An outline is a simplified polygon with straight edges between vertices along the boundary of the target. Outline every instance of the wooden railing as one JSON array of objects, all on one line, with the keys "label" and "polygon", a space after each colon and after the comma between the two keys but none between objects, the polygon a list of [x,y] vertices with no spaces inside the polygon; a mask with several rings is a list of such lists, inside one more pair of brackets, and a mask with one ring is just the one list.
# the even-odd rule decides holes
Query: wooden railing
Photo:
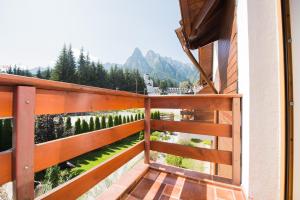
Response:
[{"label": "wooden railing", "polygon": [[[200,160],[233,165],[233,184],[240,184],[240,96],[236,95],[167,96],[161,97],[152,97],[126,92],[77,85],[73,84],[0,74],[0,117],[13,117],[13,149],[0,153],[0,185],[10,181],[14,181],[14,194],[17,199],[34,199],[34,173],[112,143],[118,141],[142,130],[145,132],[145,140],[138,143],[132,147],[47,193],[37,199],[74,199],[80,196],[117,169],[141,152],[145,150],[145,162],[150,163],[150,150],[162,152]],[[35,115],[54,114],[131,109],[132,108],[145,108],[145,119],[113,127],[38,144],[34,144]],[[222,137],[231,137],[233,142],[233,152],[217,150],[196,148],[161,142],[150,142],[150,129],[175,131],[210,135]],[[232,111],[233,117],[233,125],[211,124],[188,122],[180,122],[156,120],[150,120],[150,112],[152,108],[175,108],[200,109],[212,111],[219,110]]]},{"label": "wooden railing", "polygon": [[145,137],[146,146],[149,145],[151,150],[183,157],[189,158],[221,164],[232,165],[232,183],[238,185],[240,184],[241,156],[241,140],[240,136],[241,124],[240,95],[196,95],[192,96],[162,96],[148,97],[147,101],[150,103],[150,109],[154,108],[155,109],[161,108],[168,109],[195,109],[207,112],[208,111],[230,111],[232,114],[232,124],[220,124],[206,123],[194,121],[175,121],[155,120],[145,119],[147,124],[154,130],[167,131],[173,131],[187,133],[207,135],[211,136],[232,138],[232,151],[226,151],[222,150],[193,147],[157,141],[150,141],[150,137]]}]

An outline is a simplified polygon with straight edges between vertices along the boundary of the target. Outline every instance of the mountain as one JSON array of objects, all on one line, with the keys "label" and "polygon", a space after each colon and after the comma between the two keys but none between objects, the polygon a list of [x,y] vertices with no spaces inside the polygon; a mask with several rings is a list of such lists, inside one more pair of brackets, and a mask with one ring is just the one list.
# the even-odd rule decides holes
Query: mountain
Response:
[{"label": "mountain", "polygon": [[123,67],[133,69],[138,69],[143,74],[148,74],[154,78],[165,79],[169,79],[178,82],[189,80],[193,82],[199,77],[199,72],[190,64],[186,64],[168,57],[164,57],[157,53],[151,50],[148,51],[145,56],[141,53],[140,49],[136,48],[131,55],[127,60],[123,66]]}]

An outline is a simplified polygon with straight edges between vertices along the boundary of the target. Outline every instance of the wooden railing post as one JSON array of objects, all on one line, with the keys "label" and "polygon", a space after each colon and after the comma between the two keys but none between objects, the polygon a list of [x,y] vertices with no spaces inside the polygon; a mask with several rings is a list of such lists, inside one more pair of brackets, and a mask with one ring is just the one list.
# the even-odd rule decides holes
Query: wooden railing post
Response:
[{"label": "wooden railing post", "polygon": [[150,99],[148,96],[145,100],[145,120],[144,118],[145,124],[144,134],[145,142],[145,163],[149,164],[150,162],[150,126],[151,112]]},{"label": "wooden railing post", "polygon": [[235,97],[233,98],[232,107],[232,183],[236,185],[239,185],[241,181],[241,163],[240,159],[241,155],[241,138],[240,134],[241,124],[241,117],[240,102],[240,98]]},{"label": "wooden railing post", "polygon": [[21,86],[17,86],[14,91],[13,106],[13,115],[14,119],[13,128],[13,166],[14,194],[14,198],[18,200],[27,200],[34,199],[34,141],[35,121],[34,117],[35,105],[35,101],[36,89],[33,87]]}]

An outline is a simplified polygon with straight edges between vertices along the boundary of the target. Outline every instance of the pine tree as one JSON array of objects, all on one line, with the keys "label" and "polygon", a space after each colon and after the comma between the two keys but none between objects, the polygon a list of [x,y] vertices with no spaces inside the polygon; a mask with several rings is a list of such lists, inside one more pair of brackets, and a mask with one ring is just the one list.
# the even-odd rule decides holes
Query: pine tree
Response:
[{"label": "pine tree", "polygon": [[157,111],[157,119],[160,120],[160,111]]},{"label": "pine tree", "polygon": [[100,130],[101,128],[100,124],[100,120],[98,116],[96,116],[95,121],[95,130]]},{"label": "pine tree", "polygon": [[122,124],[123,122],[123,124],[127,123],[126,118],[126,116],[123,116]]},{"label": "pine tree", "polygon": [[134,120],[133,115],[131,115],[130,120],[132,123]]},{"label": "pine tree", "polygon": [[38,68],[38,70],[36,74],[36,77],[39,78],[43,78],[41,70],[41,68]]},{"label": "pine tree", "polygon": [[142,114],[142,119],[146,118],[145,117],[145,114],[143,112]]},{"label": "pine tree", "polygon": [[127,119],[126,122],[129,123],[130,121],[129,115],[127,115]]},{"label": "pine tree", "polygon": [[151,119],[154,119],[154,114],[155,113],[151,112]]},{"label": "pine tree", "polygon": [[120,115],[119,114],[118,119],[119,125],[123,123],[122,120],[122,116]]},{"label": "pine tree", "polygon": [[134,119],[136,122],[138,118],[137,114],[136,113]]},{"label": "pine tree", "polygon": [[95,126],[94,119],[93,117],[90,117],[89,126],[89,131],[94,131],[95,130]]},{"label": "pine tree", "polygon": [[58,121],[55,122],[55,138],[53,139],[56,139],[64,137],[64,124],[63,117],[61,115],[58,117]]},{"label": "pine tree", "polygon": [[117,115],[115,115],[114,118],[114,126],[120,125],[119,124],[119,119]]},{"label": "pine tree", "polygon": [[103,116],[101,118],[101,128],[104,129],[107,127],[106,124],[106,118],[107,117]]},{"label": "pine tree", "polygon": [[82,122],[82,128],[81,126],[82,133],[90,132],[89,131],[89,126],[86,120],[83,119]]},{"label": "pine tree", "polygon": [[81,126],[81,122],[80,118],[78,118],[75,123],[75,134],[79,134],[82,133]]},{"label": "pine tree", "polygon": [[141,120],[141,115],[142,114],[138,113],[138,120]]},{"label": "pine tree", "polygon": [[109,115],[108,120],[108,125],[109,129],[111,127],[113,127],[113,119],[111,115]]},{"label": "pine tree", "polygon": [[48,66],[47,71],[46,69],[43,73],[43,78],[49,80],[51,77],[51,70]]},{"label": "pine tree", "polygon": [[65,130],[68,131],[72,129],[72,127],[71,118],[69,117],[67,117],[65,126]]}]

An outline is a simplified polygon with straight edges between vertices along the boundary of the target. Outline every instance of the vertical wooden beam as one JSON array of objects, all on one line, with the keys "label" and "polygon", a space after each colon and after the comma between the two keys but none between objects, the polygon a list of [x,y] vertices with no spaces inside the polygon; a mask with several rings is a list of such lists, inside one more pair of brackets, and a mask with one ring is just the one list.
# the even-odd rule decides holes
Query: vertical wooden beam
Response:
[{"label": "vertical wooden beam", "polygon": [[[214,123],[217,124],[219,123],[219,111],[217,110],[215,111],[214,112]],[[214,164],[213,166],[213,170],[215,170],[211,173],[214,175],[218,175],[218,165],[217,163],[213,163]],[[214,136],[214,141],[213,145],[214,149],[217,149],[218,151],[218,136],[216,136],[215,138]]]},{"label": "vertical wooden beam", "polygon": [[238,185],[240,185],[241,179],[241,163],[240,159],[241,155],[241,137],[240,133],[241,127],[241,117],[240,102],[240,98],[233,98],[232,111],[232,159],[232,180],[233,184]]},{"label": "vertical wooden beam", "polygon": [[21,86],[17,86],[14,91],[13,114],[14,119],[13,128],[13,163],[14,195],[15,199],[20,200],[27,200],[34,199],[34,141],[35,121],[34,117],[35,103],[35,99],[36,89],[33,87]]},{"label": "vertical wooden beam", "polygon": [[144,160],[146,164],[149,164],[150,162],[150,122],[151,114],[150,99],[148,96],[145,100],[145,120],[144,118],[145,124],[144,134],[145,142],[145,160]]}]

